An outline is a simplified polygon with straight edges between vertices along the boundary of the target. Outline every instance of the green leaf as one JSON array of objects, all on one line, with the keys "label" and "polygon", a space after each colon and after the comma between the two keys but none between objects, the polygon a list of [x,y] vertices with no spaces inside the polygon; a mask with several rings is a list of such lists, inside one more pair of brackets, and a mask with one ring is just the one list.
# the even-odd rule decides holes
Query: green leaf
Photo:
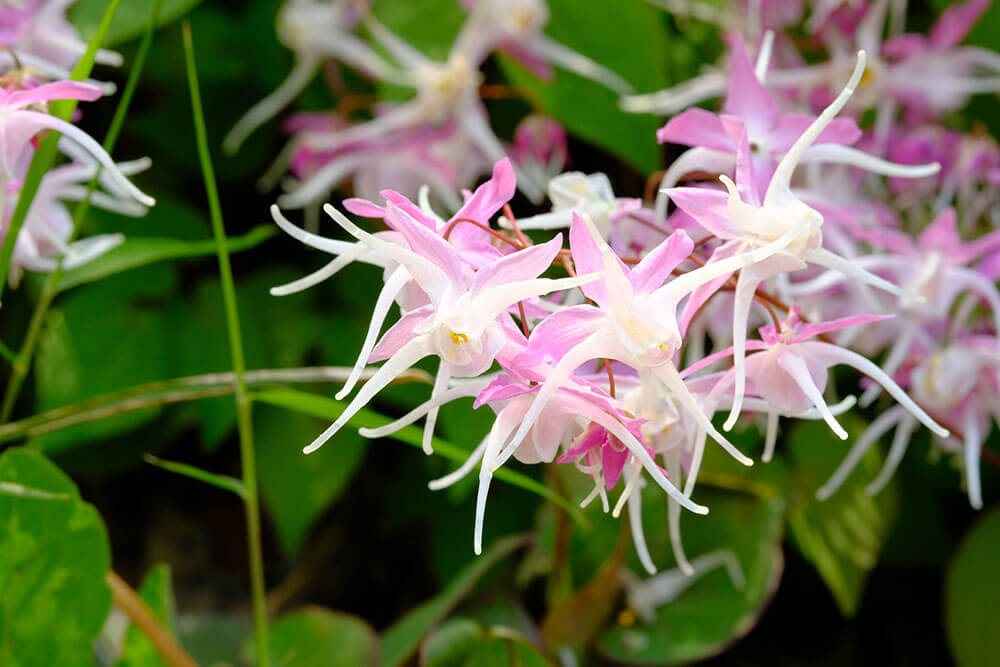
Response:
[{"label": "green leaf", "polygon": [[[701,488],[694,495],[711,509],[706,517],[685,513],[681,517],[682,540],[690,559],[721,549],[731,550],[739,563],[746,583],[738,589],[723,568],[708,571],[676,599],[658,608],[655,623],[649,625],[639,622],[629,628],[618,623],[599,637],[597,647],[601,654],[616,661],[644,665],[660,665],[692,662],[715,655],[748,632],[754,626],[777,587],[783,567],[781,543],[786,505],[782,498],[760,499],[745,495]],[[670,552],[666,524],[666,501],[661,490],[650,485],[643,494],[643,524],[652,559],[662,571],[676,567]],[[643,572],[633,565],[632,572]]]},{"label": "green leaf", "polygon": [[970,530],[956,552],[948,570],[945,593],[946,626],[949,643],[957,665],[961,667],[983,667],[996,665],[1000,649],[1000,636],[996,631],[995,615],[991,611],[1000,595],[1000,578],[997,567],[1000,557],[1000,509],[995,509],[980,519]]},{"label": "green leaf", "polygon": [[[255,400],[331,420],[336,419],[347,405],[332,399],[307,392],[289,389],[261,391],[254,394]],[[507,468],[501,468],[495,472],[494,477],[534,493],[560,506],[576,521],[585,527],[589,527],[589,522],[582,514],[577,506],[555,493],[548,487],[527,476]],[[347,424],[359,428],[376,428],[390,423],[392,419],[362,408]],[[434,453],[460,463],[467,459],[469,453],[452,444],[435,437],[433,441]],[[407,426],[386,437],[417,447],[422,447],[422,430],[413,426]]]},{"label": "green leaf", "polygon": [[[170,266],[152,265],[131,273],[94,283],[66,295],[59,308],[49,311],[39,341],[35,368],[36,412],[42,412],[136,384],[162,379],[174,374],[170,358],[175,341],[170,331],[167,315],[156,301],[171,292],[176,274]],[[159,415],[158,407],[133,412],[47,434],[32,441],[48,454],[58,453],[135,428]]]},{"label": "green leaf", "polygon": [[840,421],[850,435],[847,441],[838,440],[823,422],[802,422],[795,425],[788,442],[796,489],[790,511],[791,535],[804,556],[814,565],[833,595],[842,613],[849,618],[856,613],[867,577],[876,564],[894,521],[898,506],[898,489],[896,480],[891,481],[883,491],[874,497],[867,494],[865,488],[881,470],[884,459],[877,447],[872,448],[840,488],[828,500],[820,501],[815,497],[816,490],[830,478],[866,425],[858,419],[845,416]]},{"label": "green leaf", "polygon": [[[665,68],[667,34],[662,13],[643,0],[621,0],[614,2],[567,0],[549,0],[551,16],[546,32],[552,38],[617,73],[630,83],[637,92],[652,92],[666,87],[668,80]],[[542,111],[558,120],[572,133],[622,158],[645,174],[658,170],[660,153],[654,132],[662,123],[654,116],[623,113],[618,106],[619,95],[599,84],[562,70],[557,70],[552,81],[542,81],[505,56],[500,62],[505,75]]]},{"label": "green leaf", "polygon": [[[320,607],[308,607],[284,615],[275,621],[270,629],[272,661],[283,667],[361,667],[378,665],[379,646],[377,634],[364,620],[344,613],[331,611]],[[254,646],[249,640],[243,647],[242,654],[248,656],[250,664],[256,663]]]},{"label": "green leaf", "polygon": [[470,619],[454,618],[444,623],[427,638],[421,648],[421,666],[428,667],[504,667],[510,665],[519,665],[525,667],[545,667],[553,664],[523,636],[506,627],[487,628]]},{"label": "green leaf", "polygon": [[94,507],[82,501],[74,483],[40,454],[25,448],[12,448],[0,455],[0,480],[69,496],[68,500],[56,501],[0,495],[0,662],[8,667],[59,665],[69,667],[89,665],[93,662],[91,644],[98,635],[111,608],[111,594],[104,578],[110,567],[110,549],[104,524]]},{"label": "green leaf", "polygon": [[422,639],[431,628],[442,620],[472,589],[479,580],[495,565],[527,542],[524,536],[514,536],[497,541],[472,563],[458,573],[440,594],[409,612],[382,634],[383,666],[392,667],[403,664],[418,647]]},{"label": "green leaf", "polygon": [[[72,270],[64,272],[58,286],[60,291],[132,269],[156,262],[175,259],[187,259],[215,255],[216,246],[213,238],[200,241],[186,241],[170,238],[135,237],[126,239],[121,245],[90,262]],[[276,228],[270,225],[262,225],[241,236],[229,238],[227,244],[231,252],[239,252],[253,248],[276,234]]]},{"label": "green leaf", "polygon": [[[163,563],[158,563],[152,567],[143,580],[138,592],[143,601],[148,605],[154,616],[170,634],[176,634],[176,618],[170,565]],[[156,648],[138,628],[130,625],[126,634],[122,657],[116,667],[167,667]]]},{"label": "green leaf", "polygon": [[368,441],[352,430],[344,430],[318,451],[308,456],[302,454],[301,447],[327,426],[327,422],[305,415],[265,405],[255,410],[255,443],[261,490],[265,506],[274,522],[279,541],[286,553],[292,554],[300,548],[313,522],[343,493],[363,459]]},{"label": "green leaf", "polygon": [[376,17],[397,35],[432,59],[443,61],[447,58],[452,45],[467,16],[460,3],[455,0],[380,0],[372,7]]},{"label": "green leaf", "polygon": [[[105,41],[105,46],[111,47],[141,36],[149,20],[155,0],[129,0],[121,5]],[[85,39],[89,39],[95,32],[107,4],[106,0],[77,0],[69,9],[69,19],[78,29]],[[202,1],[200,0],[164,0],[158,21],[159,26],[165,25],[179,18]]]},{"label": "green leaf", "polygon": [[151,455],[147,454],[142,458],[150,464],[171,472],[191,478],[233,493],[242,498],[246,498],[247,490],[242,481],[233,477],[209,472],[191,465],[175,462],[167,461]]}]

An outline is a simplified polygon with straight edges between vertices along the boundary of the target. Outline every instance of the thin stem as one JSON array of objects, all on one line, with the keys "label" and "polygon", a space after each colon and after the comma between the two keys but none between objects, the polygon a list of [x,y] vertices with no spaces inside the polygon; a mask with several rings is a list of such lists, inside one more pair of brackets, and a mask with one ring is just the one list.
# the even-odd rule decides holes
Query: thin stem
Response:
[{"label": "thin stem", "polygon": [[471,224],[487,232],[494,238],[510,245],[518,250],[525,248],[521,244],[506,237],[482,222],[470,218],[460,217],[451,221],[445,229],[442,235],[443,239],[447,241],[455,227],[461,223]]},{"label": "thin stem", "polygon": [[[24,437],[34,437],[82,423],[90,422],[141,409],[232,394],[235,392],[235,373],[227,372],[184,377],[148,383],[105,394],[0,426],[0,443],[12,441]],[[344,382],[352,369],[340,367],[306,367],[302,368],[248,370],[244,377],[248,386],[274,386],[287,383]],[[431,383],[432,379],[426,372],[415,369],[399,376],[393,383],[417,382]]]},{"label": "thin stem", "polygon": [[167,630],[161,625],[145,602],[129,584],[113,571],[109,571],[106,576],[106,581],[112,592],[115,602],[128,616],[133,625],[147,637],[164,661],[172,667],[198,667],[193,659]]},{"label": "thin stem", "polygon": [[[58,291],[58,286],[63,270],[63,258],[60,258],[54,271],[46,278],[20,349],[12,364],[12,371],[7,384],[0,413],[0,424],[7,422],[11,416],[24,381],[30,369],[33,356],[47,313]],[[163,0],[156,0],[146,29],[137,51],[124,89],[102,145],[106,152],[111,153],[122,128],[150,48]],[[72,242],[77,235],[82,221],[88,210],[91,196],[96,188],[103,169],[99,164],[94,176],[88,185],[86,196],[79,203],[74,211],[72,229],[67,243]],[[0,285],[2,285],[4,273],[0,273]]]},{"label": "thin stem", "polygon": [[245,508],[254,617],[254,636],[257,664],[266,667],[271,663],[267,623],[266,592],[264,577],[257,476],[253,438],[251,400],[244,377],[245,364],[235,290],[226,237],[204,121],[190,23],[186,20],[183,25],[183,42],[199,157],[209,205],[211,222],[215,238],[235,383],[237,422],[241,451],[242,479],[247,491],[244,504]]}]

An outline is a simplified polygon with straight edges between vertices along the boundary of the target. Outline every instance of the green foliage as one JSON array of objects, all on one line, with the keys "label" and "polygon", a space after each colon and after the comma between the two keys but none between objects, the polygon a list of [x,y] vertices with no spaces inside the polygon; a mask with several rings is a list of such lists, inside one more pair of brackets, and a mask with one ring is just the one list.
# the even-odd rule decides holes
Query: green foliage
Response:
[{"label": "green foliage", "polygon": [[[44,411],[132,385],[168,377],[172,374],[171,353],[176,339],[171,335],[161,301],[173,292],[176,272],[165,265],[155,265],[96,283],[72,292],[61,301],[59,307],[49,312],[38,346],[35,369],[36,410]],[[125,414],[101,421],[77,426],[42,436],[34,442],[48,453],[58,453],[134,428],[156,417],[160,410],[155,408]]]},{"label": "green foliage", "polygon": [[449,49],[464,22],[466,14],[457,0],[381,0],[373,5],[373,10],[377,18],[396,34],[431,58],[437,60],[447,60]]},{"label": "green foliage", "polygon": [[[146,603],[165,630],[172,634],[176,633],[176,618],[170,565],[164,563],[160,563],[152,567],[143,580],[138,591],[141,598]],[[152,642],[137,628],[130,625],[126,634],[122,657],[116,667],[167,667]]]},{"label": "green foliage", "polygon": [[[546,31],[552,38],[605,66],[623,77],[639,92],[654,92],[669,84],[665,67],[667,33],[664,27],[662,13],[643,0],[620,0],[616,2],[577,2],[573,0],[550,0],[551,19]],[[568,131],[623,159],[645,174],[659,169],[659,150],[655,140],[655,131],[661,124],[655,116],[626,114],[618,108],[618,94],[599,84],[565,71],[557,70],[552,81],[542,81],[505,56],[501,61],[504,73],[540,110],[560,121]]]},{"label": "green foliage", "polygon": [[867,577],[876,564],[897,513],[898,501],[897,481],[893,480],[882,492],[872,498],[864,489],[878,474],[884,460],[877,448],[872,448],[840,488],[826,501],[817,500],[815,493],[843,460],[849,445],[855,441],[866,425],[855,418],[840,418],[851,437],[845,442],[837,440],[822,421],[798,423],[789,440],[791,459],[795,463],[796,495],[793,499],[790,515],[791,535],[801,551],[813,564],[829,588],[843,614],[850,617],[857,611]]},{"label": "green foliage", "polygon": [[948,570],[945,594],[946,624],[947,634],[956,663],[961,667],[984,667],[997,664],[997,659],[1000,654],[1000,638],[996,631],[994,607],[1000,594],[1000,579],[996,568],[1000,560],[1000,510],[994,510],[979,519],[969,532],[955,554]]},{"label": "green foliage", "polygon": [[[640,622],[630,628],[615,624],[599,637],[597,647],[602,654],[614,660],[631,664],[656,665],[686,663],[714,655],[748,632],[754,626],[777,587],[783,567],[781,544],[786,505],[780,497],[764,500],[745,495],[704,489],[699,494],[699,501],[708,504],[711,513],[703,517],[685,513],[681,517],[681,532],[685,551],[691,559],[721,549],[732,550],[746,582],[741,588],[736,586],[723,567],[702,576],[674,601],[656,610],[656,621],[651,626]],[[660,489],[652,488],[644,494],[643,523],[652,558],[661,571],[676,567],[669,552],[665,504]]]},{"label": "green foliage", "polygon": [[12,448],[0,455],[0,480],[65,496],[69,499],[46,499],[0,495],[0,664],[11,667],[92,665],[91,644],[100,632],[111,605],[111,593],[104,580],[110,565],[110,551],[104,524],[94,507],[81,500],[76,486],[54,465],[38,453],[24,448]]},{"label": "green foliage", "polygon": [[[375,666],[379,664],[379,647],[377,634],[364,620],[344,613],[331,611],[320,607],[308,607],[284,615],[277,619],[271,627],[271,652],[274,663],[283,667],[356,667]],[[244,645],[242,652],[252,663],[257,661],[254,646],[249,642]]]},{"label": "green foliage", "polygon": [[282,547],[289,553],[298,551],[313,521],[342,494],[363,460],[367,443],[355,430],[345,429],[318,451],[306,456],[301,449],[328,425],[327,421],[262,404],[255,411],[255,444],[263,502],[273,520]]},{"label": "green foliage", "polygon": [[393,667],[403,664],[417,649],[426,633],[444,618],[473,588],[480,579],[494,566],[526,543],[524,537],[509,537],[496,542],[472,563],[456,574],[440,594],[412,610],[383,633],[382,638],[382,655],[384,667]]},{"label": "green foliage", "polygon": [[454,618],[444,623],[427,638],[421,648],[421,664],[427,667],[504,667],[510,665],[520,665],[524,667],[543,667],[554,665],[542,653],[525,638],[509,628],[503,627],[487,628],[472,620],[463,618]]},{"label": "green foliage", "polygon": [[[156,0],[129,0],[122,4],[108,33],[104,46],[111,47],[141,36],[149,20]],[[85,38],[89,39],[96,31],[107,4],[106,0],[78,0],[70,7],[69,18]],[[158,23],[161,26],[177,19],[197,5],[202,0],[164,0]]]},{"label": "green foliage", "polygon": [[[60,291],[104,278],[108,276],[156,262],[178,259],[188,259],[215,255],[215,241],[210,239],[199,241],[186,241],[175,238],[136,237],[127,239],[122,245],[75,269],[64,272],[58,286]],[[231,252],[238,252],[251,249],[277,234],[277,229],[269,225],[262,225],[241,236],[228,238],[228,247]]]},{"label": "green foliage", "polygon": [[[255,400],[331,420],[336,419],[347,405],[329,398],[297,390],[273,390],[255,393]],[[577,507],[548,487],[520,473],[508,468],[502,468],[495,471],[494,477],[532,492],[558,505],[568,512],[577,522],[586,527],[590,524],[582,515]],[[357,428],[375,428],[386,425],[393,420],[366,409],[361,409],[347,424]],[[468,456],[468,452],[436,437],[433,441],[434,453],[458,463],[464,462]],[[422,430],[414,426],[407,426],[386,437],[417,447],[422,447]]]}]

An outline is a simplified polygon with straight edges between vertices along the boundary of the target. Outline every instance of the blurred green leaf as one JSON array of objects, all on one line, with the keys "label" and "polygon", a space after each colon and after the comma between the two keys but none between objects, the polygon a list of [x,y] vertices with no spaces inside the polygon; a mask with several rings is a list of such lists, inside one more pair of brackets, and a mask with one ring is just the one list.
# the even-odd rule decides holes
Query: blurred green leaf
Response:
[{"label": "blurred green leaf", "polygon": [[872,498],[865,491],[865,486],[875,478],[882,467],[884,458],[877,447],[872,448],[838,490],[828,500],[820,501],[815,496],[816,490],[827,481],[846,455],[849,447],[864,430],[865,422],[845,416],[839,419],[851,437],[846,441],[838,440],[823,422],[798,422],[787,440],[795,478],[795,489],[790,512],[790,528],[792,537],[803,554],[816,568],[833,595],[842,613],[849,618],[856,613],[868,574],[876,565],[881,550],[892,527],[898,509],[898,487],[895,479],[881,492]]},{"label": "blurred green leaf", "polygon": [[316,418],[263,404],[254,410],[256,455],[264,504],[273,520],[281,544],[286,553],[293,553],[300,548],[313,522],[343,493],[363,459],[368,441],[352,430],[345,429],[324,447],[308,456],[302,453],[302,448],[327,426],[327,422]]},{"label": "blurred green leaf", "polygon": [[0,480],[69,496],[68,500],[56,501],[0,495],[0,662],[10,667],[59,665],[69,667],[93,664],[91,644],[98,635],[111,608],[111,594],[104,578],[110,567],[110,549],[104,525],[95,507],[82,501],[74,483],[39,453],[25,448],[11,448],[0,455]]},{"label": "blurred green leaf", "polygon": [[[549,0],[551,18],[545,32],[559,42],[604,66],[624,78],[640,93],[656,91],[667,86],[668,79],[665,67],[667,34],[661,12],[642,0],[620,0],[616,2],[581,2],[577,0]],[[568,131],[620,157],[645,174],[658,170],[660,152],[654,133],[662,123],[655,116],[627,114],[618,108],[618,94],[601,85],[571,73],[557,69],[551,82],[540,80],[510,58],[504,57],[500,60],[505,75],[541,110],[561,122]]]},{"label": "blurred green leaf", "polygon": [[401,38],[433,59],[442,61],[446,59],[453,43],[466,18],[466,14],[458,0],[380,0],[372,7],[376,17]]},{"label": "blurred green leaf", "polygon": [[[174,259],[187,259],[215,255],[215,242],[212,238],[200,241],[185,241],[174,238],[160,238],[138,237],[126,239],[123,244],[92,261],[72,270],[64,272],[58,286],[60,291],[132,269],[156,262]],[[260,225],[244,235],[228,239],[229,252],[239,252],[253,248],[276,234],[276,228],[270,225]]]},{"label": "blurred green leaf", "polygon": [[247,491],[241,480],[228,476],[209,472],[191,465],[164,460],[148,454],[143,457],[147,463],[171,472],[194,479],[233,493],[240,497],[245,499]]},{"label": "blurred green leaf", "polygon": [[996,619],[993,610],[1000,593],[1000,578],[997,567],[1000,562],[1000,509],[995,509],[982,517],[971,529],[958,549],[948,569],[945,596],[946,625],[948,638],[956,663],[961,667],[983,667],[996,665],[1000,650],[1000,635],[996,630]]},{"label": "blurred green leaf", "polygon": [[[379,663],[379,649],[377,633],[362,619],[345,613],[332,611],[319,607],[308,607],[281,616],[270,627],[272,661],[283,667],[376,667]],[[254,646],[248,641],[240,652],[248,657],[251,664],[256,663]]]},{"label": "blurred green leaf", "polygon": [[472,563],[457,574],[440,594],[407,613],[404,617],[382,633],[382,655],[384,667],[393,667],[403,664],[417,649],[422,639],[431,628],[442,620],[491,568],[519,548],[525,545],[527,540],[524,536],[513,536],[497,541]]},{"label": "blurred green leaf", "polygon": [[[138,590],[139,595],[148,606],[165,630],[172,634],[176,634],[176,618],[170,566],[165,563],[158,563],[151,568],[144,578]],[[126,634],[122,656],[116,667],[167,667],[157,650],[141,630],[130,625]]]},{"label": "blurred green leaf", "polygon": [[[650,625],[640,622],[630,627],[617,624],[607,630],[598,640],[597,647],[601,654],[616,661],[644,665],[662,665],[692,662],[715,655],[752,629],[777,587],[783,567],[781,543],[786,505],[781,497],[764,500],[741,494],[705,489],[696,493],[699,500],[712,508],[706,517],[683,513],[680,521],[685,552],[692,558],[721,549],[731,550],[739,563],[745,582],[742,589],[736,587],[723,567],[707,572],[677,598],[656,610],[656,622]],[[677,566],[669,553],[665,501],[662,490],[649,485],[643,495],[643,525],[651,555],[661,572]]]},{"label": "blurred green leaf", "polygon": [[[65,296],[59,308],[49,312],[39,341],[35,367],[36,411],[42,412],[125,387],[167,377],[173,374],[169,350],[175,343],[166,314],[158,301],[172,292],[176,274],[172,268],[165,265],[151,266],[82,287]],[[47,453],[54,454],[134,428],[154,418],[159,412],[158,407],[124,414],[100,421],[83,424],[41,436],[32,442]]]},{"label": "blurred green leaf", "polygon": [[[247,333],[244,337],[243,346],[248,369],[302,366],[311,350],[319,346],[328,322],[319,311],[318,294],[314,293],[295,297],[275,298],[269,294],[270,287],[286,282],[298,276],[291,271],[270,269],[243,278],[237,285],[237,301],[241,326]],[[171,351],[173,373],[179,376],[231,370],[231,364],[226,336],[221,290],[218,280],[210,279],[197,284],[188,300],[172,302],[170,316],[174,345]],[[235,427],[235,409],[231,398],[200,400],[194,407],[199,417],[203,446],[210,451],[222,444]]]},{"label": "blurred green leaf", "polygon": [[[155,0],[129,0],[121,5],[106,39],[105,46],[111,47],[141,36],[150,20]],[[95,32],[107,4],[107,0],[77,0],[69,9],[69,20],[77,27],[84,39],[89,39]],[[157,24],[161,26],[177,19],[198,4],[202,0],[165,0]]]},{"label": "blurred green leaf", "polygon": [[470,619],[456,618],[449,620],[427,637],[422,646],[420,664],[426,667],[505,667],[511,665],[519,665],[525,667],[544,667],[554,665],[542,653],[525,638],[513,630],[505,627],[487,628]]},{"label": "blurred green leaf", "polygon": [[[345,403],[304,391],[288,389],[260,391],[254,394],[255,400],[330,420],[335,420],[346,407]],[[585,519],[577,506],[555,493],[548,487],[527,476],[508,468],[500,468],[494,473],[494,477],[537,494],[561,507],[585,528],[590,523]],[[393,419],[362,408],[347,424],[357,428],[376,428],[390,423]],[[435,436],[433,440],[434,453],[462,464],[468,457],[469,453]],[[417,447],[422,447],[422,430],[414,426],[407,426],[385,437]]]}]

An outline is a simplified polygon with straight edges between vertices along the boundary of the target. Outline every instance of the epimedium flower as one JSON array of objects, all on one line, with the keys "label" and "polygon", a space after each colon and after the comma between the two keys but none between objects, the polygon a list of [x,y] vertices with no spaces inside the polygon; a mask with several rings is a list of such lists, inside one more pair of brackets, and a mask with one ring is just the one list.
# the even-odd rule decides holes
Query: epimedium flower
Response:
[{"label": "epimedium flower", "polygon": [[363,11],[367,12],[372,0],[286,0],[277,17],[277,31],[280,41],[295,53],[295,63],[292,70],[276,90],[255,105],[240,118],[224,139],[222,148],[229,153],[235,153],[246,139],[259,127],[273,118],[299,95],[316,75],[324,61],[337,59],[367,74],[386,81],[398,81],[400,74],[373,50],[369,44],[352,32],[359,22]]},{"label": "epimedium flower", "polygon": [[[33,198],[24,223],[16,239],[9,278],[12,285],[17,285],[23,271],[47,272],[55,270],[60,264],[66,269],[74,269],[119,245],[125,240],[122,234],[104,234],[70,242],[74,228],[72,215],[64,202],[88,199],[93,205],[125,215],[140,217],[146,213],[147,208],[114,189],[112,182],[106,191],[96,190],[88,193],[88,184],[97,174],[97,164],[83,162],[67,164],[52,169],[44,176]],[[5,228],[8,224],[19,197],[22,181],[8,183],[5,208],[0,213]],[[139,160],[117,165],[126,174],[136,173],[149,167],[149,160]]]},{"label": "epimedium flower", "polygon": [[[33,68],[47,77],[57,79],[68,79],[72,69],[86,50],[87,44],[81,39],[78,31],[66,18],[67,10],[76,0],[9,0],[0,7],[0,47],[4,48],[13,61],[11,66]],[[122,56],[115,52],[99,48],[95,57],[97,63],[118,66],[122,64]]]},{"label": "epimedium flower", "polygon": [[[507,342],[501,320],[508,317],[508,310],[522,300],[581,285],[594,280],[597,275],[563,279],[546,279],[536,277],[549,267],[561,248],[561,238],[506,255],[490,265],[474,271],[466,266],[454,246],[390,202],[386,208],[386,215],[405,238],[410,248],[388,242],[360,229],[329,204],[323,209],[351,235],[402,266],[426,294],[430,303],[405,314],[382,338],[372,351],[371,361],[387,361],[365,384],[334,424],[305,449],[307,454],[321,446],[379,391],[395,377],[424,357],[437,356],[441,361],[435,385],[435,393],[444,389],[450,376],[477,376],[490,367]],[[425,439],[425,449],[430,450],[430,437]]]},{"label": "epimedium flower", "polygon": [[[735,287],[733,325],[735,388],[735,398],[731,412],[724,426],[728,430],[734,426],[741,409],[745,383],[744,363],[747,322],[753,297],[760,284],[770,277],[807,267],[807,263],[835,270],[854,280],[897,294],[909,296],[896,285],[860,268],[854,263],[823,247],[822,231],[823,217],[794,194],[791,188],[792,173],[804,154],[847,102],[860,80],[865,68],[865,55],[862,50],[850,79],[836,100],[803,132],[777,165],[762,198],[755,175],[746,129],[738,122],[723,122],[739,143],[735,184],[727,175],[719,176],[727,192],[704,188],[675,188],[668,191],[672,200],[715,236],[727,242],[715,250],[710,266],[717,258],[722,261],[734,254],[783,239],[780,249],[741,270]],[[714,283],[690,301],[686,308],[696,308],[722,284]]]},{"label": "epimedium flower", "polygon": [[555,392],[567,382],[573,370],[587,361],[599,359],[615,360],[635,369],[646,396],[669,395],[694,417],[701,426],[734,457],[748,465],[752,462],[735,449],[713,426],[685,385],[673,361],[682,341],[675,315],[679,302],[699,286],[765,258],[788,241],[784,238],[762,247],[683,274],[667,282],[673,270],[690,255],[694,244],[684,232],[675,232],[630,270],[623,265],[591,223],[577,215],[570,231],[571,252],[577,272],[603,272],[603,279],[582,286],[584,294],[596,304],[576,306],[551,314],[534,329],[524,352],[514,362],[529,368],[538,364],[552,365],[531,407],[494,465],[501,465],[519,446]]},{"label": "epimedium flower", "polygon": [[[755,351],[746,357],[746,375],[757,395],[765,401],[769,418],[765,454],[769,459],[775,440],[778,415],[794,415],[814,408],[837,436],[847,440],[848,434],[840,425],[823,397],[830,367],[839,364],[848,365],[865,374],[881,385],[913,416],[939,436],[946,437],[949,432],[938,424],[894,382],[890,376],[870,360],[854,352],[827,342],[810,340],[819,336],[850,327],[877,322],[888,316],[860,315],[807,325],[801,321],[797,308],[793,307],[779,327],[771,323],[760,329],[761,341],[747,341],[747,349]],[[731,348],[717,355],[707,357],[699,364],[706,364],[733,353]],[[728,373],[719,381],[726,386],[732,382],[732,373]]]},{"label": "epimedium flower", "polygon": [[152,206],[156,201],[142,192],[118,169],[112,159],[94,139],[74,125],[38,109],[54,100],[69,99],[91,101],[100,97],[102,93],[100,88],[88,84],[69,81],[60,81],[22,90],[11,86],[0,89],[0,184],[5,185],[18,177],[28,151],[33,150],[30,141],[44,130],[54,130],[62,133],[63,137],[85,150],[102,168],[123,192],[144,206]]},{"label": "epimedium flower", "polygon": [[[488,118],[479,96],[482,75],[479,70],[479,54],[466,52],[457,41],[444,62],[434,61],[404,41],[372,17],[368,17],[365,24],[376,40],[398,64],[401,72],[396,83],[414,90],[414,97],[396,105],[387,111],[366,122],[357,124],[313,142],[318,150],[333,150],[354,142],[371,140],[402,129],[426,126],[439,126],[453,122],[460,132],[491,161],[498,161],[505,156],[504,148],[489,125]],[[524,174],[519,174],[518,185],[529,198],[540,199],[542,185],[529,180]]]},{"label": "epimedium flower", "polygon": [[374,197],[389,184],[397,191],[415,199],[425,184],[449,209],[456,210],[463,204],[457,192],[482,172],[486,161],[453,122],[438,127],[426,126],[400,129],[374,139],[357,141],[331,150],[321,148],[329,138],[351,126],[349,122],[333,114],[296,114],[286,125],[296,131],[282,157],[271,169],[272,174],[288,165],[295,177],[283,183],[286,193],[278,197],[278,205],[288,208],[303,208],[324,200],[337,185],[349,178],[353,179],[354,192],[365,199]]},{"label": "epimedium flower", "polygon": [[[581,172],[565,172],[548,181],[548,197],[552,205],[550,212],[518,219],[517,226],[525,230],[546,230],[565,229],[571,227],[575,215],[588,216],[599,232],[606,239],[610,237],[612,226],[624,216],[639,210],[642,206],[641,200],[632,198],[617,198],[607,177],[604,173],[585,174]],[[510,230],[513,226],[512,221],[500,219],[500,225]]]},{"label": "epimedium flower", "polygon": [[[982,448],[993,422],[1000,419],[1000,406],[996,398],[1000,389],[1000,357],[997,338],[991,336],[967,336],[924,356],[920,362],[908,370],[912,395],[931,413],[950,420],[962,431],[949,434],[934,433],[944,450],[960,452],[970,506],[980,510],[983,505],[979,466]],[[917,420],[898,406],[887,411],[874,420],[858,439],[832,477],[817,491],[817,498],[827,499],[840,487],[874,443],[883,435],[895,427],[892,443],[882,470],[865,489],[871,496],[881,491],[890,480],[903,457],[918,424]]]},{"label": "epimedium flower", "polygon": [[[674,161],[662,178],[655,208],[657,224],[662,222],[666,214],[668,189],[676,185],[685,174],[692,172],[729,173],[736,164],[740,138],[733,128],[740,123],[745,130],[758,187],[763,191],[781,159],[817,119],[806,114],[782,112],[776,99],[763,83],[767,68],[769,51],[765,49],[755,66],[751,61],[741,38],[733,45],[726,100],[720,115],[698,108],[691,108],[676,116],[656,133],[659,143],[675,143],[692,147]],[[803,164],[819,162],[856,166],[871,172],[897,177],[920,178],[937,172],[939,168],[933,165],[897,165],[850,147],[863,135],[854,120],[847,118],[831,118],[798,159]]]}]

